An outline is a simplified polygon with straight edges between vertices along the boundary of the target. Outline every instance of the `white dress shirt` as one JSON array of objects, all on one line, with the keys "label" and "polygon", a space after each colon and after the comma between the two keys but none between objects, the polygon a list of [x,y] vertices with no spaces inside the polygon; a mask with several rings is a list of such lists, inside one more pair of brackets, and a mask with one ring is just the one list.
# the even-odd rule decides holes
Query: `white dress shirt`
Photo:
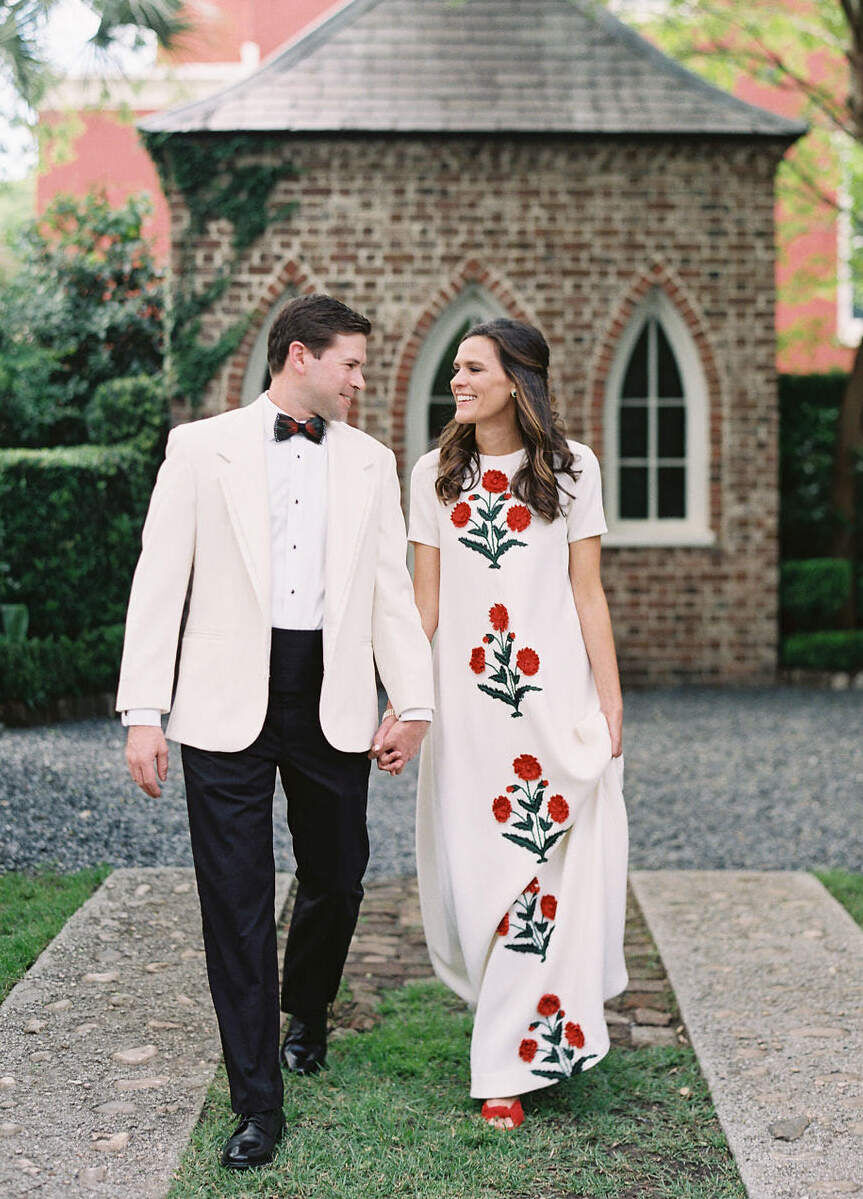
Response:
[{"label": "white dress shirt", "polygon": [[[275,421],[281,411],[265,393],[262,434],[264,441],[268,483],[271,538],[272,627],[283,629],[321,629],[323,624],[327,507],[327,463],[326,436],[317,444],[301,433],[280,441],[275,440]],[[161,715],[157,709],[135,709],[122,713],[122,725],[161,725]],[[406,709],[399,715],[402,720],[431,720],[432,712],[426,709]]]}]

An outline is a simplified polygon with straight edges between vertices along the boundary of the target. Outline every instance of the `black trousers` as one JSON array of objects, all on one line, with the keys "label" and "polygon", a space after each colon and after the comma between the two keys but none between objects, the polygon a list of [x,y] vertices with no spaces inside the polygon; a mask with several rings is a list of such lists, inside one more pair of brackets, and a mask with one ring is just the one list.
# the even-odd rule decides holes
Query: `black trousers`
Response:
[{"label": "black trousers", "polygon": [[215,752],[181,746],[194,862],[200,899],[208,975],[220,1032],[234,1111],[241,1115],[282,1105],[283,1085],[278,1059],[279,1000],[274,903],[275,879],[272,828],[272,805],[277,768],[288,800],[287,814],[297,866],[298,885],[285,955],[281,1001],[282,1010],[306,1019],[319,1017],[336,995],[363,894],[361,882],[369,855],[366,813],[370,761],[366,754],[336,751],[325,739],[317,716],[323,670],[321,631],[273,629],[269,703],[265,723],[254,744],[239,752]]}]

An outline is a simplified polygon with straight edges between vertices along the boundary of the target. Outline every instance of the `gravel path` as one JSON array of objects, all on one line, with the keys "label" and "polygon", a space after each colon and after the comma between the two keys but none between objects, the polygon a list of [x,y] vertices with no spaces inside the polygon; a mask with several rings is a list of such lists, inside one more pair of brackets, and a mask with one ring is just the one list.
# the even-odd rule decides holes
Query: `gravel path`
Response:
[{"label": "gravel path", "polygon": [[[784,869],[836,866],[863,872],[863,691],[834,693],[788,688],[743,691],[684,688],[629,693],[626,698],[626,788],[633,868]],[[124,733],[117,722],[101,719],[29,729],[0,731],[0,871],[52,865],[66,871],[105,860],[116,865],[189,865],[191,861],[178,748],[172,744],[170,777],[159,800],[146,799],[126,777],[122,751]],[[413,807],[416,770],[414,762],[397,780],[373,770],[370,798],[371,878],[414,873]],[[293,868],[281,793],[273,804],[277,868]]]}]

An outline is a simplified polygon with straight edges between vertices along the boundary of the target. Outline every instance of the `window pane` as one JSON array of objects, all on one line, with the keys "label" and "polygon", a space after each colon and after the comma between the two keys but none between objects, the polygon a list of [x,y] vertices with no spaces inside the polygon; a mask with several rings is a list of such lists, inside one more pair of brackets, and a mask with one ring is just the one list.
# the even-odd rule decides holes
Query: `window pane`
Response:
[{"label": "window pane", "polygon": [[619,414],[619,457],[624,458],[647,458],[647,406],[621,406]]},{"label": "window pane", "polygon": [[657,415],[658,419],[658,454],[660,458],[682,458],[686,456],[685,441],[685,427],[686,409],[682,406],[659,406]]},{"label": "window pane", "polygon": [[619,514],[622,519],[646,519],[648,514],[647,501],[647,468],[621,466],[619,473]]},{"label": "window pane", "polygon": [[648,324],[645,324],[633,350],[626,372],[621,393],[622,399],[633,398],[645,399],[648,395]]},{"label": "window pane", "polygon": [[472,320],[467,320],[461,326],[447,348],[442,357],[432,384],[431,393],[434,397],[448,394],[450,390],[450,383],[453,373],[453,361],[457,353],[459,345],[466,331],[478,322]]},{"label": "window pane", "polygon": [[441,399],[434,399],[429,403],[428,414],[428,449],[436,447],[440,433],[453,416],[454,412],[454,402]]},{"label": "window pane", "polygon": [[663,518],[684,518],[686,514],[685,509],[685,467],[658,467],[658,517]]},{"label": "window pane", "polygon": [[680,376],[676,361],[661,324],[657,322],[658,380],[658,395],[662,398],[682,398],[684,394]]}]

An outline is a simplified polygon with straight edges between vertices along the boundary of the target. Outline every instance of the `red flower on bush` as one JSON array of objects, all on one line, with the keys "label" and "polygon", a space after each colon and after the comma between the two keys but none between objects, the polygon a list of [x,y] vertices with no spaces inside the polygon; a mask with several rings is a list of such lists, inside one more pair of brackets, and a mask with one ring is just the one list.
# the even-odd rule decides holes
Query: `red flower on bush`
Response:
[{"label": "red flower on bush", "polygon": [[580,1025],[571,1021],[566,1023],[564,1030],[564,1035],[569,1045],[579,1048],[583,1047],[585,1043],[585,1038]]},{"label": "red flower on bush", "polygon": [[502,493],[506,491],[508,486],[508,477],[502,472],[494,469],[485,471],[482,478],[482,485],[489,493]]},{"label": "red flower on bush", "polygon": [[542,914],[546,919],[551,920],[556,919],[557,903],[556,897],[550,894],[547,894],[541,897],[540,906]]},{"label": "red flower on bush", "polygon": [[539,779],[542,773],[542,768],[535,756],[528,754],[522,754],[513,760],[513,769],[517,776],[524,781],[531,781]]},{"label": "red flower on bush", "polygon": [[470,661],[470,667],[475,674],[483,674],[486,664],[484,649],[480,646],[472,649]]},{"label": "red flower on bush", "polygon": [[551,819],[557,823],[560,824],[566,821],[569,815],[569,807],[567,802],[561,794],[550,796],[548,803],[548,813]]},{"label": "red flower on bush", "polygon": [[534,894],[540,892],[540,885],[537,878],[535,877],[527,886],[524,891],[525,894],[529,893]]},{"label": "red flower on bush", "polygon": [[509,914],[505,913],[497,927],[497,934],[501,936],[506,936],[509,931]]},{"label": "red flower on bush", "polygon": [[511,531],[518,533],[524,531],[530,523],[531,519],[531,515],[529,509],[523,505],[515,505],[507,511],[506,518],[507,524]]},{"label": "red flower on bush", "polygon": [[503,604],[497,603],[489,609],[489,619],[493,629],[499,633],[507,629],[509,621],[507,608]]},{"label": "red flower on bush", "polygon": [[560,1008],[560,1000],[558,996],[552,993],[548,993],[542,996],[537,1006],[537,1009],[540,1015],[546,1017],[556,1014]]},{"label": "red flower on bush", "polygon": [[516,662],[519,669],[525,676],[532,676],[536,674],[540,665],[540,659],[536,652],[531,648],[525,647],[518,651],[516,658]]},{"label": "red flower on bush", "polygon": [[521,1040],[518,1053],[521,1060],[529,1063],[534,1059],[538,1046],[536,1041],[529,1038]]},{"label": "red flower on bush", "polygon": [[462,528],[466,526],[471,516],[471,511],[469,505],[464,502],[459,502],[454,508],[451,514],[452,523],[458,528]]},{"label": "red flower on bush", "polygon": [[500,823],[505,823],[509,819],[512,810],[510,801],[504,796],[500,795],[494,799],[492,807],[493,814],[496,820]]}]

